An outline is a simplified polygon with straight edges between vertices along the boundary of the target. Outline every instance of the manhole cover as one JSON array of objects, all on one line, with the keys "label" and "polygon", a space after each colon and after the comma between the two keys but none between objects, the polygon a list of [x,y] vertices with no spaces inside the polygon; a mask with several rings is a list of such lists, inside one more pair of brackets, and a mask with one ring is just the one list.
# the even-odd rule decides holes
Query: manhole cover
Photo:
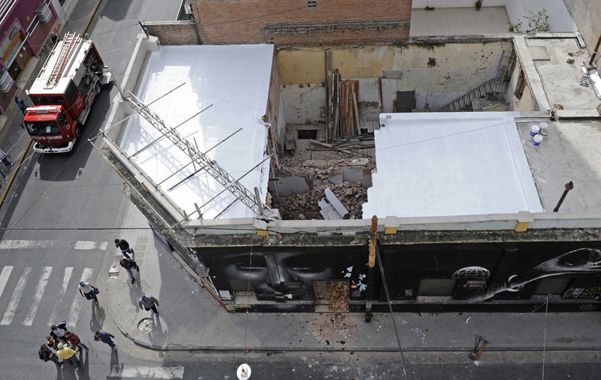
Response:
[{"label": "manhole cover", "polygon": [[143,319],[139,321],[138,326],[137,325],[138,330],[144,333],[150,333],[153,329],[155,325],[154,321],[150,318],[143,318]]}]

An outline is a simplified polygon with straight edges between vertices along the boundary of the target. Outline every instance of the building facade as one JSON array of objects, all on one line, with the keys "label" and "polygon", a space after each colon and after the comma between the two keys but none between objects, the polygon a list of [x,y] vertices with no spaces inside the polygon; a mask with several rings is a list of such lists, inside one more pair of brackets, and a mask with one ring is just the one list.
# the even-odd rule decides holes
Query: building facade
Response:
[{"label": "building facade", "polygon": [[31,58],[39,54],[47,39],[51,35],[58,16],[52,2],[47,0],[2,0],[0,4],[0,113],[4,113],[12,100],[19,84],[19,76],[25,69]]},{"label": "building facade", "polygon": [[203,43],[212,44],[256,43],[274,43],[278,45],[323,45],[377,43],[393,43],[408,40],[411,12],[411,0],[378,0],[367,3],[355,0],[304,0],[296,1],[276,0],[267,2],[258,0],[193,0],[192,8],[198,31]]}]

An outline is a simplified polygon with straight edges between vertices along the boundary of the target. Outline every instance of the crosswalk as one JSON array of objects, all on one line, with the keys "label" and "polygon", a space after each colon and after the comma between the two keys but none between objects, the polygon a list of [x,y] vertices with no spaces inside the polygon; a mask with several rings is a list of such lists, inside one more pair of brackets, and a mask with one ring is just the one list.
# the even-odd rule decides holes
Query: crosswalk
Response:
[{"label": "crosswalk", "polygon": [[80,268],[69,267],[57,268],[46,266],[35,268],[31,266],[20,268],[6,265],[0,272],[0,329],[4,326],[19,324],[26,327],[30,327],[37,323],[48,326],[60,320],[66,320],[69,327],[75,327],[79,319],[84,303],[88,301],[79,295],[78,288],[79,281],[91,281],[94,276],[94,270],[88,267]]}]

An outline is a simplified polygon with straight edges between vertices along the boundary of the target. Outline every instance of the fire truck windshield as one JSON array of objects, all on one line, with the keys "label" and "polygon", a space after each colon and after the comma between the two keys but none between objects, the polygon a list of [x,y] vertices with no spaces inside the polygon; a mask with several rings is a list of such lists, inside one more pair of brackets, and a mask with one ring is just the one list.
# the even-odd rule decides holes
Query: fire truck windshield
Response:
[{"label": "fire truck windshield", "polygon": [[57,135],[61,134],[60,129],[57,125],[55,121],[49,121],[45,122],[26,123],[27,131],[33,136],[44,136]]}]

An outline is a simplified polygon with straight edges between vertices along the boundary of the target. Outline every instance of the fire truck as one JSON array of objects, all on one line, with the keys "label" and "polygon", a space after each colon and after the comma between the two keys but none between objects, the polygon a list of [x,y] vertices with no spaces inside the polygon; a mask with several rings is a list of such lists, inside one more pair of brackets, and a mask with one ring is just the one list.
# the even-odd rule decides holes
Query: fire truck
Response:
[{"label": "fire truck", "polygon": [[82,37],[75,33],[67,33],[62,40],[56,44],[32,85],[27,92],[33,103],[25,112],[24,121],[27,130],[34,142],[34,151],[42,153],[65,153],[71,151],[81,132],[96,97],[101,92],[101,85],[110,82],[110,75],[92,41]]}]

